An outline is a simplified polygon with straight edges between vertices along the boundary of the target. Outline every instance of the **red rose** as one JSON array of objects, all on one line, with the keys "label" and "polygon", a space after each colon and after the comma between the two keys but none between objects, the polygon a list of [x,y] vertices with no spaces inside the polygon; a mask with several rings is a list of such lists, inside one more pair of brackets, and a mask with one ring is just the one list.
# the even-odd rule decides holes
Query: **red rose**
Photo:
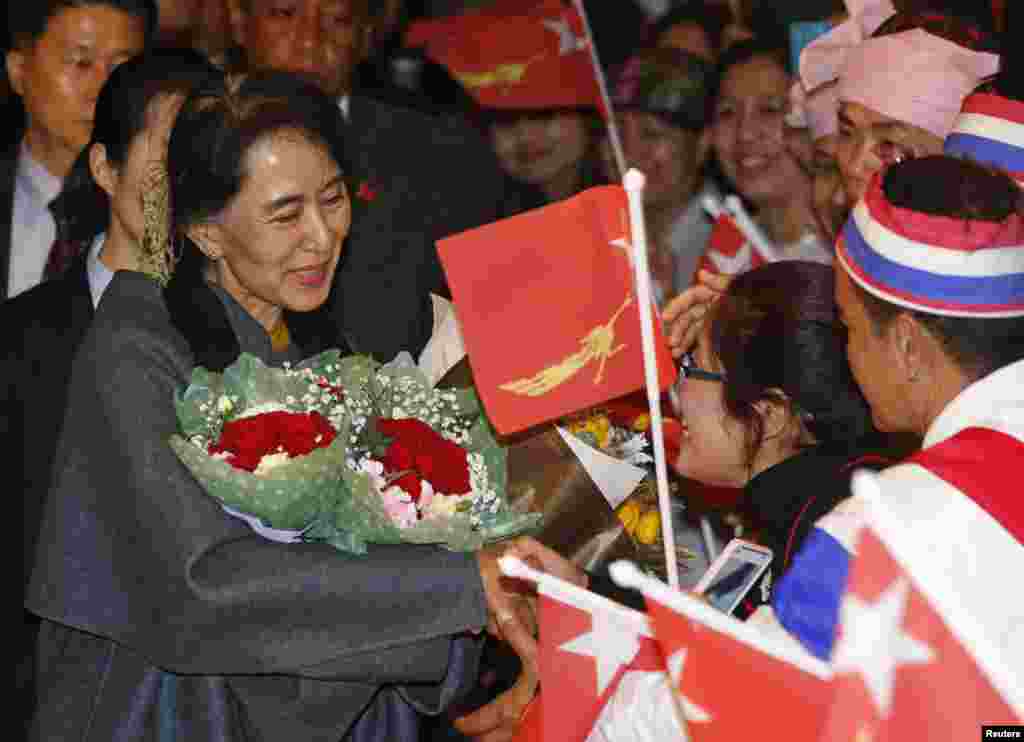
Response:
[{"label": "red rose", "polygon": [[[466,451],[458,445],[442,437],[428,425],[417,419],[407,418],[403,419],[381,419],[376,422],[379,432],[393,440],[381,460],[387,473],[395,473],[410,470],[431,484],[435,491],[446,494],[465,494],[471,491]],[[418,501],[420,493],[418,487],[414,493],[404,486],[402,488]],[[413,486],[410,479],[406,484]]]},{"label": "red rose", "polygon": [[320,413],[296,413],[284,411],[275,411],[230,421],[224,424],[219,440],[208,448],[209,454],[230,453],[227,462],[236,468],[254,472],[263,456],[283,451],[292,457],[305,455],[318,448],[329,446],[336,436],[334,429]]}]

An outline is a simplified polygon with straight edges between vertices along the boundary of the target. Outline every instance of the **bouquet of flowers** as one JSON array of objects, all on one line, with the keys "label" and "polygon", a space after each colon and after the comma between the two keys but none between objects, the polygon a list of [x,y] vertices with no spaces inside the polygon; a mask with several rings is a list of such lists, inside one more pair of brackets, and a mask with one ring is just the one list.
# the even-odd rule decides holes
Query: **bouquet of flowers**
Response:
[{"label": "bouquet of flowers", "polygon": [[[580,456],[580,461],[613,507],[617,522],[636,550],[634,560],[656,572],[663,570],[662,524],[654,478],[649,414],[626,400],[604,406],[588,409],[563,421],[564,428],[579,441],[615,460],[614,464],[595,465],[593,454]],[[693,558],[693,553],[684,547],[677,546],[677,556],[680,563]],[[666,429],[666,448],[672,450],[671,431]],[[579,456],[579,446],[571,444]],[[677,490],[677,483],[671,482],[673,491]]]},{"label": "bouquet of flowers", "polygon": [[230,513],[246,520],[263,535],[279,541],[321,541],[353,553],[365,553],[367,543],[436,543],[458,550],[476,550],[486,543],[532,529],[541,516],[512,509],[505,500],[506,451],[497,443],[474,392],[468,389],[434,390],[406,353],[384,366],[365,356],[342,356],[330,350],[292,367],[271,368],[246,353],[220,375],[198,367],[175,401],[180,431],[169,444],[206,490]]}]

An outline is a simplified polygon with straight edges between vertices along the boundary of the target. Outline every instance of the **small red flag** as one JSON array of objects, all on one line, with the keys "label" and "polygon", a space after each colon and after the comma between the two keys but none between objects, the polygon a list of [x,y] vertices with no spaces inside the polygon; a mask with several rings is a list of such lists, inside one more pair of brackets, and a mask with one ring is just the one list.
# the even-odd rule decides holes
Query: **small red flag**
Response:
[{"label": "small red flag", "polygon": [[[759,630],[723,614],[714,614],[714,622],[704,623],[681,613],[649,595],[645,595],[649,614],[670,673],[677,681],[691,742],[726,742],[750,737],[754,727],[762,739],[804,742],[817,739],[830,695],[825,665],[809,657],[803,661],[820,668],[814,673],[788,658],[783,651],[771,652],[749,638]],[[697,602],[688,596],[678,596],[681,600]],[[709,613],[715,610],[709,606],[701,606]]]},{"label": "small red flag", "polygon": [[984,668],[974,655],[977,642],[953,632],[936,605],[920,591],[913,576],[905,572],[870,526],[863,528],[842,607],[840,632],[833,655],[835,699],[821,739],[905,740],[911,738],[949,741],[979,738],[982,725],[1024,724],[1024,710],[1005,697],[999,686],[1010,688],[1020,683],[999,667]]},{"label": "small red flag", "polygon": [[564,594],[554,595],[541,586],[539,604],[541,697],[543,701],[541,717],[542,739],[546,742],[582,742],[587,739],[678,739],[681,735],[680,723],[675,715],[673,693],[661,653],[644,616],[591,593],[585,605]]},{"label": "small red flag", "polygon": [[713,273],[734,275],[759,266],[767,262],[742,232],[732,217],[723,211],[715,221],[704,253],[699,261],[698,270],[706,270]]},{"label": "small red flag", "polygon": [[589,106],[600,107],[600,91],[591,62],[583,21],[574,7],[565,6],[558,0],[542,0],[514,9],[511,3],[500,3],[494,8],[467,12],[447,18],[413,23],[406,35],[406,45],[423,47],[426,55],[447,69],[482,107],[503,109],[534,109]]},{"label": "small red flag", "polygon": [[[493,425],[502,434],[513,433],[635,391],[645,385],[638,302],[635,294],[626,192],[619,186],[600,186],[563,201],[440,240],[438,246],[478,389]],[[659,324],[655,321],[655,340],[659,385],[663,391],[675,380],[676,370]]]}]

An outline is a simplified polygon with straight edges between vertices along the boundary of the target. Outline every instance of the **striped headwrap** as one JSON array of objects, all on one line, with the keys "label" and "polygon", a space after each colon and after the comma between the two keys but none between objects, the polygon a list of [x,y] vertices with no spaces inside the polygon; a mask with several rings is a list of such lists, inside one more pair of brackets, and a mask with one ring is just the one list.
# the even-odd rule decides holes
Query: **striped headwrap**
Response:
[{"label": "striped headwrap", "polygon": [[837,242],[837,261],[854,281],[868,292],[886,302],[931,314],[970,317],[1003,317],[1024,316],[1024,220],[1018,212],[1001,222],[961,219],[924,213],[895,206],[887,200],[882,185],[883,172],[874,176],[868,191],[854,209]]},{"label": "striped headwrap", "polygon": [[976,161],[997,166],[1009,172],[1016,180],[1024,182],[1024,101],[1015,100],[992,93],[974,93],[966,98],[952,131],[945,141],[944,150],[946,154],[968,156]]}]

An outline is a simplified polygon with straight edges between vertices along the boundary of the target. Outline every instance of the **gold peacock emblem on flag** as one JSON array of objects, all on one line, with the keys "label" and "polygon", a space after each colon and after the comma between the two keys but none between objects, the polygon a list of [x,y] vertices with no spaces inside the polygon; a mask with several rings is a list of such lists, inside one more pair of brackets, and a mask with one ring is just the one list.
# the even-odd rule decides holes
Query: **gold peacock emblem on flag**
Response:
[{"label": "gold peacock emblem on flag", "polygon": [[524,396],[536,397],[544,395],[574,377],[592,362],[597,361],[597,369],[593,382],[596,385],[603,383],[606,362],[625,348],[625,343],[616,344],[615,324],[626,308],[632,304],[633,298],[630,293],[608,321],[592,329],[579,340],[580,349],[557,363],[547,367],[532,376],[519,379],[500,385],[500,389]]}]

